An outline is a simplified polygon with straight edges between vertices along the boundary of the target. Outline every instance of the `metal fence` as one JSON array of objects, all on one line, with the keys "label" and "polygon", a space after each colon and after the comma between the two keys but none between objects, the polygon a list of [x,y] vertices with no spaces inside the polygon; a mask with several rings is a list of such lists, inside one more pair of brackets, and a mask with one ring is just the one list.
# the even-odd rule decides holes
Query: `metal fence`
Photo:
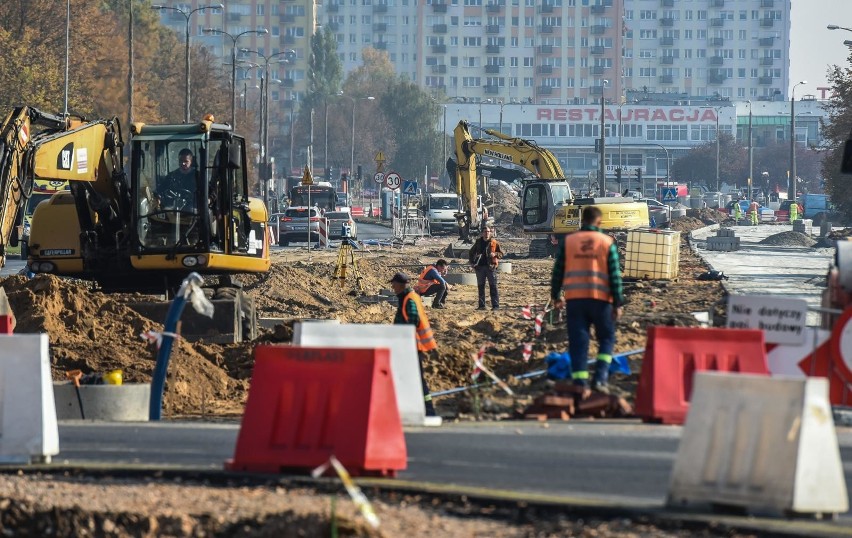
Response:
[{"label": "metal fence", "polygon": [[400,240],[404,240],[408,238],[419,238],[431,236],[428,218],[424,217],[394,217],[392,220],[392,232],[394,239]]}]

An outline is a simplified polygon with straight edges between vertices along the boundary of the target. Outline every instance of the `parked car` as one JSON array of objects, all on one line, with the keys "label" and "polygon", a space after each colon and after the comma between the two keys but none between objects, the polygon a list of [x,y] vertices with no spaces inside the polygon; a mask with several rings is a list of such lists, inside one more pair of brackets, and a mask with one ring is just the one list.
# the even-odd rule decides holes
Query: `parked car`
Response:
[{"label": "parked car", "polygon": [[308,238],[308,228],[310,225],[310,242],[319,241],[319,222],[321,217],[320,210],[316,207],[299,206],[287,208],[284,212],[273,214],[270,224],[274,231],[277,241],[280,246],[286,246],[291,242],[305,242]]},{"label": "parked car", "polygon": [[[790,200],[785,200],[781,202],[779,209],[775,211],[776,220],[779,222],[789,222],[790,212],[790,207],[794,202]],[[804,209],[800,203],[796,202],[798,207],[798,212],[799,218],[802,218],[804,214]]]},{"label": "parked car", "polygon": [[669,225],[671,221],[671,207],[668,206],[653,198],[640,198],[636,201],[644,202],[648,205],[649,215],[656,227],[663,227]]},{"label": "parked car", "polygon": [[351,213],[348,209],[344,211],[330,211],[325,213],[325,216],[328,220],[328,231],[330,239],[340,239],[344,237],[343,232],[343,227],[348,225],[350,230],[349,236],[352,240],[357,238],[357,225],[352,217]]}]

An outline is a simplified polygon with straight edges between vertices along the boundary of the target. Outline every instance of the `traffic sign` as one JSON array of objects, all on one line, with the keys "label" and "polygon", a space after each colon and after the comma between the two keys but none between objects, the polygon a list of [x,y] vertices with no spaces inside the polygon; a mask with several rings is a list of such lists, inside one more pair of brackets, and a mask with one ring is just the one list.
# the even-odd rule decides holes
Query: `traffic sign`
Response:
[{"label": "traffic sign", "polygon": [[403,186],[402,193],[406,195],[417,195],[417,181],[409,181],[407,180],[403,182]]},{"label": "traffic sign", "polygon": [[377,164],[381,164],[385,162],[385,157],[383,153],[384,152],[379,151],[376,155],[375,157],[375,161]]},{"label": "traffic sign", "polygon": [[677,202],[677,188],[662,188],[662,202]]},{"label": "traffic sign", "polygon": [[385,177],[384,183],[386,187],[392,190],[396,190],[399,189],[402,183],[402,178],[398,174],[394,172],[389,172]]},{"label": "traffic sign", "polygon": [[374,182],[380,184],[384,182],[384,175],[382,172],[377,172],[374,176]]},{"label": "traffic sign", "polygon": [[304,169],[304,172],[302,181],[302,185],[311,185],[313,184],[313,180],[311,172],[309,167],[306,165]]}]

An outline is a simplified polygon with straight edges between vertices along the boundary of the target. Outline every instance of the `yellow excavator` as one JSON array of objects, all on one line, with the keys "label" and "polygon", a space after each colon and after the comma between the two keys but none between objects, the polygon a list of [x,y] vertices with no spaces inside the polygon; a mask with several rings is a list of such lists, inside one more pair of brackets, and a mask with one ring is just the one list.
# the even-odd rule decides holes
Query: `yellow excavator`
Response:
[{"label": "yellow excavator", "polygon": [[[269,271],[270,265],[266,209],[261,200],[249,197],[245,140],[232,132],[231,127],[208,117],[198,123],[167,125],[132,124],[128,175],[124,168],[124,143],[117,118],[67,125],[68,129],[43,134],[19,146],[14,157],[0,168],[1,177],[14,176],[22,186],[42,178],[69,182],[71,190],[59,192],[37,206],[31,219],[28,265],[32,272],[95,280],[103,290],[163,294],[173,292],[190,271],[218,277],[206,290],[217,308],[213,320],[184,319],[184,336],[201,337],[223,342],[254,338],[257,329],[253,302],[229,276],[236,274]],[[168,304],[161,301],[135,304],[134,309],[153,319],[164,319]],[[6,197],[3,210],[13,212],[17,199]],[[5,220],[0,227],[0,239],[8,237],[10,225]]]},{"label": "yellow excavator", "polygon": [[636,202],[631,198],[605,197],[575,198],[570,186],[556,157],[548,150],[540,147],[533,141],[508,136],[495,130],[486,129],[482,132],[494,138],[475,138],[470,134],[470,124],[462,119],[454,130],[455,162],[454,170],[457,192],[462,200],[462,211],[458,216],[460,235],[465,240],[478,233],[484,224],[477,206],[479,196],[487,191],[487,181],[484,177],[480,183],[477,170],[477,159],[488,157],[513,164],[526,170],[532,176],[522,180],[521,205],[521,216],[524,232],[540,236],[530,242],[530,256],[545,256],[552,251],[552,239],[555,235],[569,233],[579,229],[582,208],[591,205],[599,206],[603,213],[602,228],[609,230],[628,229],[645,226],[650,224],[647,204]]}]

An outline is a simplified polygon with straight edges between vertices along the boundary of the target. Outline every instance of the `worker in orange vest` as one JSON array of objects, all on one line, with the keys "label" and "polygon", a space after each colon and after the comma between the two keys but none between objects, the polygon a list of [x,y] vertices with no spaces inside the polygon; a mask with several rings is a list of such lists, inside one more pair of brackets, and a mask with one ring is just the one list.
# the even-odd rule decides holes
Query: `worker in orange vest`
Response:
[{"label": "worker in orange vest", "polygon": [[432,303],[432,308],[440,309],[445,308],[445,304],[448,290],[452,289],[452,286],[448,284],[444,278],[448,271],[448,265],[447,261],[443,259],[439,259],[435,264],[426,266],[421,272],[413,289],[422,297],[429,297],[434,296]]},{"label": "worker in orange vest", "polygon": [[392,289],[398,298],[398,308],[394,320],[394,324],[407,324],[415,326],[416,343],[420,365],[421,379],[427,416],[437,416],[432,400],[431,394],[424,375],[424,364],[427,357],[435,351],[437,347],[429,321],[419,295],[409,286],[410,279],[406,274],[397,272],[390,281]]},{"label": "worker in orange vest", "polygon": [[583,209],[580,230],[565,237],[558,250],[551,278],[551,299],[555,308],[566,307],[566,316],[573,383],[580,388],[579,399],[590,397],[588,363],[588,352],[590,340],[590,327],[594,326],[599,345],[592,388],[605,393],[609,393],[608,378],[615,340],[615,322],[622,316],[624,300],[618,252],[614,239],[600,231],[602,212],[598,207],[588,206]]},{"label": "worker in orange vest", "polygon": [[749,214],[751,221],[751,225],[757,226],[759,223],[759,205],[756,201],[752,201],[749,207]]}]

